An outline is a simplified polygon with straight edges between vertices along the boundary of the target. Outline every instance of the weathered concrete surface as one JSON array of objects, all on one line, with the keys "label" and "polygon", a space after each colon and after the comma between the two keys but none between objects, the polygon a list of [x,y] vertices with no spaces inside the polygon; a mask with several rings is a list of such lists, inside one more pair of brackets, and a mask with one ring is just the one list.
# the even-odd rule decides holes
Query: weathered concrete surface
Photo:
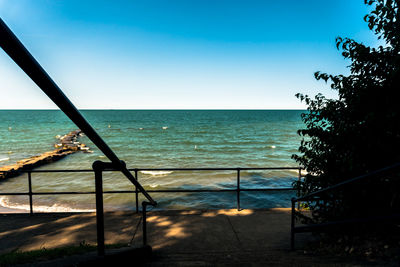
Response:
[{"label": "weathered concrete surface", "polygon": [[[256,250],[273,248],[286,250],[290,248],[290,209],[284,208],[279,209],[257,210],[246,209],[239,211],[235,209],[217,210],[166,211],[161,211],[149,212],[148,223],[148,236],[149,242],[155,250],[175,251],[220,250],[242,250],[247,249]],[[142,232],[138,231],[133,244],[138,246],[141,244]],[[298,235],[297,242],[300,245],[304,240],[304,235]]]},{"label": "weathered concrete surface", "polygon": [[[356,263],[348,262],[348,259],[326,258],[320,258],[304,254],[301,248],[303,243],[310,239],[310,235],[296,235],[296,245],[298,250],[294,252],[289,251],[290,229],[290,209],[273,209],[271,210],[243,210],[239,212],[235,210],[152,211],[148,213],[148,242],[153,248],[153,257],[147,266],[213,266],[217,265],[252,266],[360,266]],[[94,244],[96,243],[95,213],[84,214],[39,214],[31,216],[27,214],[17,214],[1,215],[0,224],[0,253],[16,249],[28,250],[78,244],[83,241]],[[128,212],[107,212],[105,218],[106,243],[128,243],[132,242],[132,246],[141,246],[142,240],[141,215]],[[62,262],[58,261],[57,265],[62,267]]]},{"label": "weathered concrete surface", "polygon": [[[0,215],[0,254],[17,249],[23,251],[33,250],[43,248],[52,248],[70,245],[78,245],[82,242],[95,245],[97,244],[96,235],[96,217],[95,213],[58,213],[48,214],[42,213],[30,215],[28,214],[17,214],[4,214]],[[105,218],[105,235],[106,243],[115,244],[115,243],[128,244],[131,240],[136,230],[139,223],[140,217],[132,212],[107,212]]]},{"label": "weathered concrete surface", "polygon": [[35,168],[42,165],[52,162],[56,161],[68,155],[81,150],[85,152],[89,152],[89,148],[84,144],[78,143],[78,137],[82,134],[81,130],[75,130],[59,138],[59,142],[54,145],[57,149],[35,156],[25,159],[19,161],[15,164],[0,167],[0,179],[10,178],[19,175],[21,171]]}]

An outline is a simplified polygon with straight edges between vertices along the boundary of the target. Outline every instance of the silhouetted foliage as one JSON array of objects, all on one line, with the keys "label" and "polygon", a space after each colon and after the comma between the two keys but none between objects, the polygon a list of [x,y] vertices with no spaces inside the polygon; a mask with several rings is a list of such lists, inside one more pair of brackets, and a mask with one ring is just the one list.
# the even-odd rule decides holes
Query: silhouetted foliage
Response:
[{"label": "silhouetted foliage", "polygon": [[[400,161],[400,89],[399,85],[400,47],[400,27],[399,0],[365,0],[365,4],[373,6],[374,10],[363,18],[371,29],[384,44],[376,48],[370,47],[349,38],[336,38],[336,46],[342,53],[343,57],[351,61],[349,76],[339,75],[335,76],[324,73],[316,72],[314,78],[327,82],[338,94],[338,99],[327,99],[320,93],[314,98],[300,94],[295,95],[306,103],[308,111],[301,116],[306,128],[297,131],[303,138],[299,149],[300,155],[291,156],[300,164],[305,167],[308,173],[303,181],[294,183],[301,196],[386,166]],[[330,199],[308,203],[316,221],[323,221],[335,218],[364,216],[369,213],[398,211],[400,206],[398,172],[376,177],[333,192]]]}]

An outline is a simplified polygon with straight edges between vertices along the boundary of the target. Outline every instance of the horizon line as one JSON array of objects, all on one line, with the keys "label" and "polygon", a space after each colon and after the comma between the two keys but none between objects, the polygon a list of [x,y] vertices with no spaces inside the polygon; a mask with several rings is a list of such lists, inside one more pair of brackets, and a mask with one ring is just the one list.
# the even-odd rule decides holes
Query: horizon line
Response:
[{"label": "horizon line", "polygon": [[[228,109],[206,109],[208,108],[202,109],[169,109],[171,108],[163,109],[158,108],[134,109],[122,109],[124,108],[118,109],[111,109],[107,108],[103,109],[99,108],[92,108],[94,109],[89,108],[86,108],[77,110],[107,110],[111,111],[116,110],[116,111],[120,110],[133,111],[142,111],[149,110],[147,111],[156,110],[160,110],[166,111],[164,110],[179,111],[179,110],[186,111],[191,110],[195,111],[196,110],[201,111],[205,111],[209,110],[212,111],[216,111],[220,110],[222,111],[226,111],[230,110],[235,111],[241,110],[246,111],[257,111],[255,110],[264,111],[269,111],[288,110],[299,111],[308,110],[306,109],[288,108],[268,109],[257,109],[259,108],[251,109],[236,109],[232,108]],[[52,111],[63,111],[60,109],[41,109],[35,108],[27,109],[21,108],[23,109],[0,109],[0,111],[22,111],[27,110],[25,111],[31,110]]]}]

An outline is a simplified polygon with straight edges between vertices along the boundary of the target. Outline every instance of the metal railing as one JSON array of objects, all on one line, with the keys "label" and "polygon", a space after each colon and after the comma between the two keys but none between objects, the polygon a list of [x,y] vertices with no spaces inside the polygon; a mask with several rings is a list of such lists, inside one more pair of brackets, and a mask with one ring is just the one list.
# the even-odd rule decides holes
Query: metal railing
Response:
[{"label": "metal railing", "polygon": [[[309,202],[323,200],[323,199],[332,198],[332,196],[327,196],[327,194],[353,184],[364,181],[367,179],[372,179],[380,176],[378,175],[390,174],[397,171],[400,171],[400,162],[392,165],[370,172],[366,174],[355,177],[311,193],[307,195],[291,199],[291,249],[294,250],[295,244],[295,233],[313,232],[312,231],[327,229],[336,226],[342,226],[352,224],[375,222],[380,222],[385,220],[400,219],[400,214],[391,214],[387,216],[375,216],[364,218],[350,218],[342,220],[302,226],[295,226],[296,217],[299,213],[301,201]],[[296,212],[296,201],[298,204],[298,209]]]},{"label": "metal railing", "polygon": [[[29,196],[29,213],[33,215],[34,209],[33,196],[54,195],[86,195],[91,194],[96,196],[97,239],[98,241],[98,251],[99,255],[104,255],[104,221],[103,194],[135,194],[135,209],[137,214],[139,211],[139,196],[140,192],[136,186],[133,190],[119,190],[103,191],[102,172],[109,172],[118,171],[112,163],[107,163],[96,161],[93,165],[93,169],[57,170],[25,170],[20,173],[27,173],[28,183],[28,192],[20,192],[10,193],[0,192],[0,196]],[[134,174],[135,179],[139,181],[139,171],[180,171],[184,172],[193,171],[231,171],[235,173],[236,181],[234,188],[220,189],[162,189],[164,190],[151,189],[146,191],[152,193],[220,193],[229,192],[236,193],[237,210],[241,210],[240,195],[241,192],[251,192],[286,191],[295,190],[291,187],[263,188],[243,188],[241,185],[241,171],[268,171],[291,170],[298,170],[297,178],[301,179],[302,176],[301,171],[304,169],[300,167],[276,167],[254,168],[236,168],[139,168],[127,169]],[[40,192],[34,192],[33,188],[32,173],[86,173],[95,173],[95,191],[62,191]],[[146,206],[151,204],[144,200],[142,203],[142,215],[143,245],[147,246],[147,239]]]},{"label": "metal railing", "polygon": [[[231,171],[236,172],[236,182],[234,188],[222,189],[148,189],[147,192],[152,193],[212,193],[235,192],[237,196],[236,200],[237,204],[237,210],[241,210],[240,196],[240,192],[284,191],[295,190],[291,187],[249,188],[243,188],[241,185],[241,171],[268,171],[291,170],[297,170],[298,172],[297,178],[301,179],[302,175],[301,172],[304,168],[294,167],[276,167],[254,168],[242,168],[238,167],[236,168],[136,168],[128,169],[129,171],[134,173],[134,177],[139,181],[139,172],[144,171],[179,171],[183,172],[192,171]],[[55,170],[25,170],[20,173],[27,173],[28,183],[28,192],[16,192],[10,193],[0,192],[0,196],[22,196],[24,195],[29,197],[30,214],[34,214],[33,203],[33,196],[48,195],[78,195],[80,194],[85,195],[90,194],[95,195],[96,191],[62,191],[40,192],[34,192],[33,190],[32,173],[93,173],[96,171],[92,169],[85,169],[65,170],[57,169]],[[135,194],[135,205],[136,203],[135,211],[139,213],[139,196],[141,192],[136,187],[132,190],[121,190],[103,191],[104,194],[111,194],[115,193],[124,194]],[[118,171],[108,166],[101,171],[108,172]]]}]

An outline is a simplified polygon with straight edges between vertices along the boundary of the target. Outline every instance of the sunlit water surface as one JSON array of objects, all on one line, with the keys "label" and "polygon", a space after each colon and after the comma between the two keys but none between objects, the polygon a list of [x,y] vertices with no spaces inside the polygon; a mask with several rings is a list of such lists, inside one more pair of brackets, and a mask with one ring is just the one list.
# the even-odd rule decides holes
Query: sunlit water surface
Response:
[{"label": "sunlit water surface", "polygon": [[[87,110],[81,112],[121,159],[131,168],[259,167],[292,167],[298,166],[290,156],[296,152],[301,141],[296,131],[303,127],[300,116],[303,111],[285,110],[250,111],[242,110],[217,111],[125,110]],[[61,111],[7,111],[1,110],[0,115],[0,166],[10,165],[18,160],[52,150],[57,140],[55,136],[65,134],[76,128]],[[236,188],[237,171],[143,171],[139,173],[139,180],[145,189],[225,189]],[[236,192],[220,193],[151,193],[152,197],[159,203],[157,209],[217,208],[236,208]],[[33,192],[66,191],[94,191],[94,173],[32,173]],[[90,210],[95,208],[95,200],[93,195],[49,195],[33,197],[35,211],[71,211]],[[262,188],[289,187],[298,174],[295,170],[280,170],[276,171],[241,171],[241,188]],[[251,208],[288,207],[294,191],[286,192],[244,192],[240,194],[242,208]],[[59,161],[41,167],[36,170],[63,169],[90,169],[93,162],[97,160],[107,160],[98,148],[94,146],[86,136],[80,140],[89,146],[94,153],[75,153]],[[129,210],[135,208],[135,194],[105,194],[104,198],[106,210]],[[133,186],[125,177],[118,173],[104,173],[104,190],[133,190]],[[28,192],[27,174],[23,175],[0,182],[0,192]],[[0,206],[29,210],[28,196],[0,196]]]}]

